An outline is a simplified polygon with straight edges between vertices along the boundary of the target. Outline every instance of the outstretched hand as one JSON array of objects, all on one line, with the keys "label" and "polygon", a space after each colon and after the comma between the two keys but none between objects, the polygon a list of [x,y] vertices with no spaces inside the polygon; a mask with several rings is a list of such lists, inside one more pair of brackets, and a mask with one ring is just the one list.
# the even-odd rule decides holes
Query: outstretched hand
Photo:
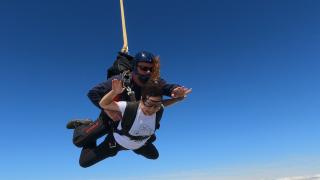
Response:
[{"label": "outstretched hand", "polygon": [[120,94],[124,91],[125,87],[124,89],[122,81],[117,79],[113,79],[112,82],[112,89],[116,94]]},{"label": "outstretched hand", "polygon": [[173,90],[171,94],[171,97],[174,98],[183,98],[187,96],[188,94],[192,92],[192,89],[191,88],[187,88],[183,86],[179,86],[181,87],[177,87],[174,89]]}]

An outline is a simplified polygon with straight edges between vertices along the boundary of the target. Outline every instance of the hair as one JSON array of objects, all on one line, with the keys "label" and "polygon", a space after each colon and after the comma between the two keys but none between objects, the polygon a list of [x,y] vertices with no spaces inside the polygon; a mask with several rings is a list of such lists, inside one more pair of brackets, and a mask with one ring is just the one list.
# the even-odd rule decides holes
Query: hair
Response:
[{"label": "hair", "polygon": [[154,57],[152,62],[153,66],[153,71],[152,71],[150,79],[153,81],[159,81],[160,77],[160,58],[161,57],[158,56]]},{"label": "hair", "polygon": [[145,84],[146,85],[142,87],[142,100],[146,100],[148,96],[149,97],[151,96],[156,97],[161,97],[162,99],[162,87],[159,82],[155,81],[149,81]]}]

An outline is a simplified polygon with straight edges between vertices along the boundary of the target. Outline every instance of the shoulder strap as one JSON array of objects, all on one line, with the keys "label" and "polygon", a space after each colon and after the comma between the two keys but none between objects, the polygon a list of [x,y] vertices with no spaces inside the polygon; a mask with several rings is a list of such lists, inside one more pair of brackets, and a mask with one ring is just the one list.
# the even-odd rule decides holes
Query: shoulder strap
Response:
[{"label": "shoulder strap", "polygon": [[137,112],[138,106],[139,108],[139,101],[134,101],[136,102],[127,102],[127,106],[126,106],[122,120],[121,127],[122,125],[122,131],[127,133],[128,132],[129,132],[134,122]]},{"label": "shoulder strap", "polygon": [[160,121],[162,117],[164,109],[163,106],[162,106],[160,110],[156,113],[156,127],[154,128],[159,129],[160,127]]}]

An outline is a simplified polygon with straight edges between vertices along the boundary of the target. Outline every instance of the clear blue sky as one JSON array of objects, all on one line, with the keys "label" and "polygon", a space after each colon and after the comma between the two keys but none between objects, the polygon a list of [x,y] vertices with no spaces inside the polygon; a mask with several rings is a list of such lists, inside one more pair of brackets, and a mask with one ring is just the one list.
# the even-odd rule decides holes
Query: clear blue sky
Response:
[{"label": "clear blue sky", "polygon": [[159,1],[135,0],[125,1],[129,47],[132,55],[143,48],[161,56],[162,75],[168,82],[181,84],[194,89],[192,94],[183,102],[166,110],[156,144],[160,152],[160,158],[155,161],[148,160],[129,152],[123,152],[92,167],[84,169],[77,164],[80,150],[71,144],[72,131],[65,129],[66,122],[73,118],[96,118],[99,112],[86,96],[88,90],[105,79],[107,67],[111,65],[122,44],[121,24],[118,0],[97,0],[93,1],[75,0],[28,0],[1,0],[0,5],[0,73],[1,85],[0,92],[1,126],[0,137],[1,147],[0,180],[57,180],[148,179],[166,180],[185,179],[232,179],[257,179],[320,173],[320,110],[320,0],[271,0],[265,1],[239,0],[163,0]]}]

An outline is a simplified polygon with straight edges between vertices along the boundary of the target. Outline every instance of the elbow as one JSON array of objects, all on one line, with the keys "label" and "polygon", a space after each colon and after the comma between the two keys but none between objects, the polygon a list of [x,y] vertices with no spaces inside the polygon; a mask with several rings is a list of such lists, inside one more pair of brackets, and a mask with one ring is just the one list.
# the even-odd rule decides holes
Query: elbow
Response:
[{"label": "elbow", "polygon": [[90,90],[87,94],[87,96],[90,100],[90,101],[94,103],[95,102],[97,102],[95,101],[99,98],[97,98],[97,94],[91,91]]},{"label": "elbow", "polygon": [[92,101],[95,101],[97,98],[98,97],[96,92],[92,90],[91,90],[87,93],[87,97]]},{"label": "elbow", "polygon": [[91,98],[93,94],[93,91],[91,90],[89,90],[87,94],[88,97]]},{"label": "elbow", "polygon": [[101,98],[98,94],[91,90],[92,91],[89,91],[87,95],[90,100],[93,104],[99,108],[101,107],[100,104]]},{"label": "elbow", "polygon": [[101,100],[99,103],[99,107],[103,109],[104,109],[104,105],[105,106],[103,102]]}]

